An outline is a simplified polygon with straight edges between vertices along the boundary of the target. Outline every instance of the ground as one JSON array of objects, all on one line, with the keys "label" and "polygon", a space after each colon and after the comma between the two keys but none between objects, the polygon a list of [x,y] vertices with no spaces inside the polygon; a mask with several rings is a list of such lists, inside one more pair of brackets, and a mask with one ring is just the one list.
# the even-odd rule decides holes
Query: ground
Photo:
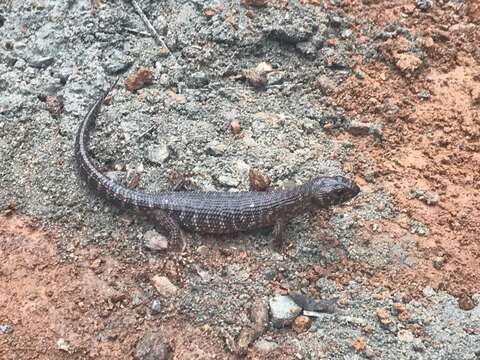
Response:
[{"label": "ground", "polygon": [[[473,1],[371,1],[199,1],[138,2],[171,53],[155,41],[129,1],[11,1],[0,5],[0,258],[0,355],[1,359],[127,359],[131,358],[218,359],[228,358],[327,359],[362,358],[399,359],[474,359],[480,357],[480,87],[480,5]],[[220,238],[190,233],[185,253],[152,251],[147,244],[160,236],[152,224],[139,215],[114,208],[86,188],[77,173],[73,153],[76,128],[89,106],[118,75],[121,79],[99,117],[98,128],[91,141],[91,153],[103,171],[120,182],[151,191],[167,189],[172,172],[186,173],[195,187],[205,190],[239,191],[249,188],[249,171],[254,168],[271,179],[273,187],[284,187],[320,175],[343,175],[354,179],[363,191],[348,204],[298,218],[290,223],[287,244],[280,250],[273,249],[269,230]],[[275,324],[271,300],[277,296],[296,293],[314,300],[338,299],[334,311],[299,317],[292,323]],[[152,80],[134,90],[131,80],[138,73]]]}]

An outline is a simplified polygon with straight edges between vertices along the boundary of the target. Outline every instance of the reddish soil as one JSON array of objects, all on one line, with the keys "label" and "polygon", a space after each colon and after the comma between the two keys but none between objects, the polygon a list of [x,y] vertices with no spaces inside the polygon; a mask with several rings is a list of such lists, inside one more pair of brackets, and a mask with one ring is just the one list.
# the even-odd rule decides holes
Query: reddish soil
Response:
[{"label": "reddish soil", "polygon": [[[157,272],[159,264],[127,264],[99,254],[97,249],[80,250],[76,249],[71,252],[72,262],[64,262],[58,257],[54,238],[31,222],[16,216],[1,216],[0,221],[0,255],[2,262],[0,269],[0,322],[12,325],[14,336],[0,336],[0,359],[110,359],[131,358],[138,340],[149,331],[160,331],[166,342],[175,348],[175,359],[198,358],[225,358],[222,341],[210,333],[208,328],[193,327],[186,319],[151,316],[146,311],[149,303],[147,299],[138,304],[127,301],[130,295],[143,292],[140,284],[149,278],[148,274]],[[60,350],[58,342],[64,339],[66,346]]]},{"label": "reddish soil", "polygon": [[[417,236],[417,251],[414,255],[419,261],[413,269],[402,270],[394,269],[377,275],[375,280],[394,288],[410,290],[414,293],[426,286],[443,289],[469,303],[468,296],[480,291],[480,83],[479,49],[480,33],[472,30],[471,23],[480,24],[480,6],[473,1],[462,5],[437,7],[431,12],[423,12],[413,6],[411,1],[396,1],[388,5],[384,2],[372,2],[368,12],[361,11],[359,6],[351,5],[347,12],[358,12],[379,24],[396,20],[418,37],[427,56],[423,65],[417,63],[418,57],[406,48],[407,39],[401,37],[385,41],[383,48],[385,57],[391,60],[390,67],[380,62],[369,63],[358,68],[364,75],[363,81],[353,77],[335,94],[336,102],[348,110],[349,114],[364,121],[384,124],[383,139],[380,143],[369,138],[340,134],[343,139],[348,138],[358,149],[348,165],[359,177],[360,183],[366,176],[374,178],[391,196],[400,210],[400,215],[395,221],[381,221],[381,230],[396,235],[399,242],[410,230],[412,218],[428,226],[429,236]],[[438,195],[438,203],[429,205],[422,200],[409,198],[408,193],[416,188]],[[367,189],[371,186],[364,182],[363,187]],[[430,95],[426,98],[420,97],[422,93]]]}]

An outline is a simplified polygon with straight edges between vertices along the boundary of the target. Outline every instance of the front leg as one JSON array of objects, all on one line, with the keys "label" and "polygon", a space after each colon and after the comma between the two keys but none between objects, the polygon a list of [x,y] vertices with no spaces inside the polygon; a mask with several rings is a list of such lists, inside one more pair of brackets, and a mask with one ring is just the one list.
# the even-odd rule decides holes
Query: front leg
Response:
[{"label": "front leg", "polygon": [[149,215],[153,222],[160,232],[167,231],[169,241],[171,246],[181,250],[181,252],[185,251],[186,243],[183,232],[175,220],[167,213],[163,210],[159,209],[149,211]]},{"label": "front leg", "polygon": [[281,248],[286,238],[287,234],[287,222],[286,220],[282,218],[278,218],[275,223],[273,229],[272,236],[273,234],[273,247],[278,250]]}]

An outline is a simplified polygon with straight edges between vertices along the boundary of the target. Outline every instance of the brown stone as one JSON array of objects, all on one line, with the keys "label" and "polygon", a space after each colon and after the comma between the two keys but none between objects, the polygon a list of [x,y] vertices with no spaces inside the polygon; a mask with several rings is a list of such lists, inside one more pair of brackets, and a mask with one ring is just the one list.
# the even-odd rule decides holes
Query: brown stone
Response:
[{"label": "brown stone", "polygon": [[384,308],[377,308],[376,310],[376,314],[379,320],[383,325],[387,325],[391,323],[390,315],[388,313]]},{"label": "brown stone", "polygon": [[471,297],[464,295],[458,300],[458,304],[460,308],[460,309],[468,311],[469,310],[473,310],[471,309],[475,308],[475,304]]},{"label": "brown stone", "polygon": [[478,87],[476,87],[471,90],[472,104],[475,105],[480,105],[480,86]]},{"label": "brown stone", "polygon": [[245,355],[250,345],[256,338],[255,334],[255,330],[249,327],[243,327],[237,339],[236,344],[236,353],[239,355]]},{"label": "brown stone", "polygon": [[396,66],[404,73],[412,73],[416,71],[422,64],[422,60],[415,55],[410,53],[400,53],[402,54],[398,54],[395,56],[396,62]]},{"label": "brown stone", "polygon": [[155,275],[151,280],[154,286],[158,292],[162,297],[170,297],[176,294],[178,290],[177,286],[171,283],[169,279],[168,278],[163,276]]},{"label": "brown stone", "polygon": [[255,333],[256,338],[257,338],[264,334],[267,328],[269,319],[268,306],[266,302],[262,300],[257,300],[252,306],[250,313],[250,318],[252,322]]},{"label": "brown stone", "polygon": [[249,171],[249,176],[250,186],[251,190],[258,191],[264,191],[268,189],[270,185],[271,181],[270,178],[259,170],[252,168]]},{"label": "brown stone", "polygon": [[45,101],[46,101],[47,109],[50,113],[51,115],[55,117],[59,115],[62,111],[62,105],[59,98],[56,96],[46,96]]},{"label": "brown stone", "polygon": [[152,83],[153,78],[153,74],[152,70],[144,67],[140,67],[135,73],[129,75],[125,81],[125,86],[128,91],[134,91],[143,88],[147,84]]},{"label": "brown stone", "polygon": [[241,126],[239,121],[237,120],[233,120],[230,124],[230,126],[232,133],[236,135],[240,133],[241,131]]},{"label": "brown stone", "polygon": [[352,345],[357,352],[361,352],[361,351],[365,350],[367,342],[365,338],[360,336],[361,337],[357,337],[353,342]]},{"label": "brown stone", "polygon": [[214,16],[216,12],[212,9],[210,8],[208,8],[204,10],[204,15],[209,18]]},{"label": "brown stone", "polygon": [[292,327],[295,332],[300,333],[307,331],[310,328],[311,324],[311,320],[310,318],[306,316],[300,315],[293,321]]}]

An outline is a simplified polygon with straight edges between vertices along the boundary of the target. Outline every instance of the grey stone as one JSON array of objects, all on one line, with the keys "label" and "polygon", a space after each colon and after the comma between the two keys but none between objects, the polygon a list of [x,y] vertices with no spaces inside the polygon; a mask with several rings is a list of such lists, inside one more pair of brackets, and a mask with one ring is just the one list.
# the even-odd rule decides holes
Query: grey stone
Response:
[{"label": "grey stone", "polygon": [[427,191],[420,189],[414,189],[409,192],[408,197],[409,199],[413,199],[415,198],[420,200],[426,204],[429,205],[437,205],[439,201],[439,196],[438,194]]},{"label": "grey stone", "polygon": [[356,135],[368,135],[370,134],[376,136],[374,137],[382,138],[383,134],[383,124],[379,123],[363,122],[355,121],[351,121],[348,127],[348,130],[351,134]]},{"label": "grey stone", "polygon": [[264,279],[270,281],[274,279],[277,275],[277,271],[275,269],[269,268],[271,269],[266,269],[262,274]]},{"label": "grey stone", "polygon": [[156,314],[160,313],[161,309],[161,304],[159,300],[158,299],[154,299],[156,300],[153,300],[150,306],[150,307],[152,314]]},{"label": "grey stone", "polygon": [[161,164],[165,162],[169,157],[170,155],[169,150],[166,144],[162,143],[157,145],[152,145],[148,148],[147,153],[147,159],[152,162],[154,163]]},{"label": "grey stone", "polygon": [[295,44],[306,40],[312,36],[313,32],[313,26],[304,23],[302,24],[291,25],[289,24],[279,24],[273,26],[270,30],[269,36],[279,41]]},{"label": "grey stone", "polygon": [[418,98],[420,98],[422,100],[427,100],[431,98],[431,95],[429,91],[424,89],[422,90],[417,94]]},{"label": "grey stone", "polygon": [[426,11],[433,7],[433,0],[416,0],[416,6],[422,10]]},{"label": "grey stone", "polygon": [[270,311],[272,316],[272,321],[275,327],[282,327],[290,322],[297,316],[301,313],[302,309],[288,296],[281,295],[277,295],[269,300]]},{"label": "grey stone", "polygon": [[220,175],[218,178],[218,182],[222,185],[229,187],[237,187],[239,184],[239,180],[236,178],[232,176],[226,175]]},{"label": "grey stone", "polygon": [[423,295],[427,297],[432,297],[436,295],[436,293],[434,289],[429,286],[426,286],[422,291]]},{"label": "grey stone", "polygon": [[414,339],[412,342],[411,346],[412,348],[415,352],[419,352],[423,353],[425,350],[425,346],[422,341],[421,339]]},{"label": "grey stone", "polygon": [[9,324],[0,324],[0,333],[7,334],[9,334],[13,332],[13,329],[11,325]]},{"label": "grey stone", "polygon": [[151,250],[155,250],[157,251],[164,250],[168,248],[168,241],[166,237],[161,234],[160,234],[154,230],[148,230],[144,235],[144,243],[147,248]]},{"label": "grey stone", "polygon": [[134,355],[136,359],[143,360],[166,360],[171,358],[171,350],[170,346],[166,343],[162,334],[158,332],[152,332],[146,334],[138,343],[135,349]]},{"label": "grey stone", "polygon": [[433,265],[435,269],[440,270],[442,269],[445,262],[445,259],[442,257],[435,257],[433,260]]},{"label": "grey stone", "polygon": [[275,350],[279,347],[278,344],[272,341],[265,340],[261,339],[258,339],[253,345],[254,348],[258,351],[264,354],[267,354]]},{"label": "grey stone", "polygon": [[129,56],[115,49],[109,53],[106,57],[107,61],[105,65],[105,70],[107,74],[111,75],[115,75],[124,72],[130,68],[133,63],[133,61],[127,57]]},{"label": "grey stone", "polygon": [[428,234],[429,233],[429,229],[422,223],[416,220],[411,220],[410,228],[410,232],[413,234],[417,234],[421,236],[424,236]]},{"label": "grey stone", "polygon": [[63,338],[61,338],[57,341],[57,345],[58,349],[63,351],[68,352],[70,351],[70,346],[68,342]]},{"label": "grey stone", "polygon": [[312,42],[308,41],[306,42],[300,42],[296,44],[296,48],[304,55],[311,58],[312,57],[316,54],[317,49],[315,45]]},{"label": "grey stone", "polygon": [[205,86],[209,83],[209,80],[207,74],[203,72],[199,71],[191,74],[189,79],[189,83],[188,84],[192,87],[197,88]]},{"label": "grey stone", "polygon": [[223,155],[225,151],[226,147],[226,145],[222,143],[216,142],[209,142],[211,143],[207,144],[206,151],[207,154],[212,156],[219,157]]},{"label": "grey stone", "polygon": [[52,57],[46,56],[48,57],[35,57],[28,59],[28,64],[29,62],[30,66],[37,68],[45,68],[53,64],[54,62],[54,58]]}]

